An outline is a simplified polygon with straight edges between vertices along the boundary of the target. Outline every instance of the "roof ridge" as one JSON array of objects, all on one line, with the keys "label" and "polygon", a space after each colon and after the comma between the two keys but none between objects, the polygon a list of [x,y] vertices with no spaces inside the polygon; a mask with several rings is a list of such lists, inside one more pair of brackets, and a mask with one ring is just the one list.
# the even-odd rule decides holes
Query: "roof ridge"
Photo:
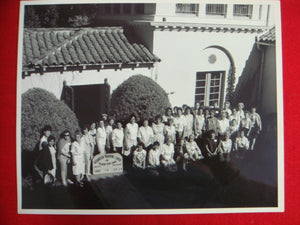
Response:
[{"label": "roof ridge", "polygon": [[33,64],[34,64],[48,57],[52,54],[52,55],[60,48],[61,48],[66,45],[73,40],[80,35],[82,35],[82,33],[79,29],[79,31],[77,31],[77,35],[76,36],[76,31],[74,35],[75,36],[71,36],[68,38],[63,42],[57,45],[52,49],[47,51],[45,54],[41,55],[38,59],[34,60],[33,59]]}]

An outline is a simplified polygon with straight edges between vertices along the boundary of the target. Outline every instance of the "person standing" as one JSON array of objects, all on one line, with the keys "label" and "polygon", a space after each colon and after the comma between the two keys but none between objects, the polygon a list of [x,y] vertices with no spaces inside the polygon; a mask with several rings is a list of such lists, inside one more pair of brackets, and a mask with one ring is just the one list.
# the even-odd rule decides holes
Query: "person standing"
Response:
[{"label": "person standing", "polygon": [[207,131],[213,130],[216,133],[214,134],[218,134],[218,128],[219,124],[218,120],[215,116],[215,114],[214,110],[211,110],[210,112],[210,116],[207,120],[206,124],[204,125],[206,126],[205,129]]},{"label": "person standing", "polygon": [[97,128],[96,137],[96,142],[98,150],[98,153],[101,154],[106,154],[105,148],[107,135],[106,133],[104,121],[102,120],[100,120],[99,123],[99,127]]},{"label": "person standing", "polygon": [[230,125],[229,124],[229,119],[227,119],[227,113],[224,111],[221,112],[221,117],[218,121],[218,127],[219,135],[222,136],[224,135],[226,131],[228,131]]},{"label": "person standing", "polygon": [[131,116],[130,118],[130,122],[126,124],[126,127],[124,132],[125,140],[125,145],[124,152],[123,152],[125,156],[127,156],[131,155],[131,153],[134,147],[136,147],[137,143],[138,127],[138,123],[137,125],[135,116]]},{"label": "person standing", "polygon": [[189,107],[187,107],[185,111],[186,125],[185,133],[185,137],[189,137],[193,132],[194,126],[194,117],[192,113],[191,112],[191,108]]},{"label": "person standing", "polygon": [[106,142],[106,149],[108,153],[112,152],[112,134],[114,123],[114,119],[112,118],[111,117],[108,121],[108,123],[105,129],[106,131],[106,137],[107,135]]},{"label": "person standing", "polygon": [[176,143],[181,143],[181,140],[184,139],[185,135],[185,131],[187,124],[186,117],[182,114],[182,110],[181,108],[177,108],[177,116],[174,121],[176,132]]},{"label": "person standing", "polygon": [[149,151],[153,142],[153,139],[154,135],[153,130],[149,125],[149,124],[148,120],[144,120],[143,123],[144,124],[140,127],[139,128],[137,137],[139,141],[143,143],[146,150]]},{"label": "person standing", "polygon": [[164,127],[164,130],[165,140],[168,135],[171,139],[173,144],[175,145],[176,143],[176,131],[174,123],[174,119],[173,118],[169,118]]},{"label": "person standing", "polygon": [[164,142],[164,125],[161,121],[161,117],[162,116],[158,115],[155,117],[155,121],[152,124],[153,134],[154,134],[153,138],[153,142],[156,141],[158,141],[160,144],[161,147]]},{"label": "person standing", "polygon": [[203,113],[203,109],[199,107],[198,112],[195,116],[194,125],[194,130],[196,139],[200,138],[202,135],[203,129],[204,131],[205,122],[205,118]]},{"label": "person standing", "polygon": [[260,115],[256,112],[256,108],[252,106],[250,116],[251,124],[249,133],[250,149],[250,150],[254,150],[255,145],[257,136],[262,130],[262,123]]},{"label": "person standing", "polygon": [[54,137],[50,135],[48,138],[48,146],[50,151],[51,157],[53,167],[54,168],[50,170],[49,172],[53,177],[55,182],[56,178],[57,162],[56,157],[55,140],[55,138]]},{"label": "person standing", "polygon": [[67,174],[68,163],[70,163],[71,154],[70,153],[71,140],[70,136],[70,132],[67,130],[65,130],[62,134],[62,135],[58,143],[58,147],[57,151],[58,159],[60,165],[61,175],[62,184],[65,186],[69,185],[68,184],[68,180],[67,178],[68,172]]},{"label": "person standing", "polygon": [[94,141],[93,137],[89,134],[88,127],[86,126],[84,126],[82,130],[83,132],[83,134],[81,140],[82,146],[84,149],[84,155],[85,173],[86,175],[90,175],[91,173],[91,162],[93,157],[94,149]]},{"label": "person standing", "polygon": [[123,150],[124,140],[124,132],[121,121],[117,121],[117,127],[113,130],[112,135],[112,140],[113,152],[118,152],[116,153],[122,154]]},{"label": "person standing", "polygon": [[72,160],[73,164],[72,167],[73,175],[74,175],[76,179],[76,183],[80,185],[81,186],[83,185],[82,181],[85,173],[85,169],[84,156],[85,153],[84,144],[81,133],[78,129],[75,133],[75,139],[73,143],[71,145]]}]

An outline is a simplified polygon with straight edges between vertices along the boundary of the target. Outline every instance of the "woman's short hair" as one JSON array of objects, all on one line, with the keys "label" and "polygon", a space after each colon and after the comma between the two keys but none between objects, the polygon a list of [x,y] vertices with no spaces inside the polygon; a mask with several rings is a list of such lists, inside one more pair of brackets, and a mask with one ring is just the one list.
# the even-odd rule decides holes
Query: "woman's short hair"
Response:
[{"label": "woman's short hair", "polygon": [[153,144],[153,146],[160,146],[160,143],[157,141],[156,140]]},{"label": "woman's short hair", "polygon": [[48,143],[53,140],[55,141],[55,137],[51,135],[50,135],[47,140],[48,142]]}]

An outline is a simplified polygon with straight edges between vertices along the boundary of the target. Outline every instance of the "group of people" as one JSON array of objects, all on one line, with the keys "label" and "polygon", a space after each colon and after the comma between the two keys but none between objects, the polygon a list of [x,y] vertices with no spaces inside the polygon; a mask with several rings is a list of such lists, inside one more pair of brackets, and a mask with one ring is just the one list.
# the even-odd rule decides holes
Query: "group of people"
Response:
[{"label": "group of people", "polygon": [[256,139],[262,128],[261,116],[256,112],[256,108],[252,107],[249,111],[244,111],[244,103],[238,103],[237,108],[230,108],[230,102],[226,101],[223,109],[216,106],[204,108],[197,102],[193,108],[186,105],[181,107],[167,108],[164,115],[157,115],[151,122],[147,119],[141,121],[139,126],[134,115],[129,118],[129,122],[125,124],[103,114],[97,125],[93,123],[89,126],[84,126],[81,131],[76,131],[72,141],[70,131],[66,130],[62,134],[56,146],[55,139],[51,134],[52,129],[48,125],[44,127],[39,144],[40,155],[34,167],[41,172],[41,176],[50,175],[56,180],[56,161],[60,166],[60,175],[62,184],[66,186],[72,182],[68,177],[68,164],[72,165],[72,173],[77,184],[82,185],[82,181],[85,175],[91,174],[91,163],[93,156],[97,154],[118,153],[123,156],[124,167],[129,166],[138,170],[146,170],[158,175],[161,169],[173,172],[179,168],[186,170],[190,163],[204,159],[216,159],[229,162],[231,153],[235,151],[244,155],[244,152],[254,150]]}]

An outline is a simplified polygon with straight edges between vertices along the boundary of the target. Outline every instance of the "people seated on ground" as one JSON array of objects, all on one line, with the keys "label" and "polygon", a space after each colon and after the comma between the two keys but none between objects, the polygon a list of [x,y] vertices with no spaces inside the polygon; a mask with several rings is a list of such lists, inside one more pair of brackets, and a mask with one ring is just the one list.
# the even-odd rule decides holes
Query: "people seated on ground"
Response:
[{"label": "people seated on ground", "polygon": [[122,154],[123,150],[124,136],[124,132],[121,121],[117,121],[117,127],[113,130],[112,134],[112,138],[113,152],[118,152],[116,153]]},{"label": "people seated on ground", "polygon": [[260,115],[256,112],[256,108],[254,107],[251,108],[250,116],[251,124],[248,139],[249,137],[250,145],[250,150],[254,150],[255,145],[256,141],[256,139],[258,135],[262,130],[262,124]]},{"label": "people seated on ground", "polygon": [[48,183],[47,179],[45,176],[50,174],[51,176],[52,183],[54,180],[54,178],[50,172],[54,168],[53,165],[52,158],[48,143],[49,142],[45,141],[41,143],[42,150],[41,148],[40,153],[37,159],[37,163],[36,164],[39,170],[42,171],[42,178],[44,182],[44,183]]},{"label": "people seated on ground", "polygon": [[81,140],[81,144],[84,150],[84,155],[85,173],[86,175],[90,175],[91,173],[91,164],[92,158],[94,154],[94,142],[93,137],[89,134],[88,130],[88,126],[86,125],[85,125],[82,130],[83,134]]},{"label": "people seated on ground", "polygon": [[166,139],[166,143],[162,145],[161,152],[161,164],[164,169],[168,171],[173,172],[177,171],[177,166],[174,160],[174,152],[175,154],[174,145],[170,137],[167,137]]},{"label": "people seated on ground", "polygon": [[51,158],[53,167],[53,169],[48,172],[53,176],[54,180],[53,181],[57,180],[56,179],[57,163],[56,156],[55,141],[55,137],[50,135],[48,138],[48,146],[51,154]]},{"label": "people seated on ground", "polygon": [[107,153],[111,153],[112,151],[112,133],[114,124],[114,120],[113,118],[109,118],[107,126],[105,127],[106,135],[107,139],[106,137],[106,151]]},{"label": "people seated on ground", "polygon": [[214,134],[218,134],[219,127],[219,123],[217,118],[215,116],[215,111],[213,110],[210,111],[210,116],[207,120],[205,126],[205,130],[208,131],[212,130],[216,133]]},{"label": "people seated on ground", "polygon": [[164,135],[165,137],[168,136],[171,138],[173,144],[175,145],[176,143],[176,129],[174,123],[174,118],[169,118],[164,127]]},{"label": "people seated on ground", "polygon": [[60,170],[61,180],[63,185],[67,187],[68,183],[72,183],[67,179],[68,173],[68,165],[70,162],[71,155],[70,153],[71,139],[70,135],[71,136],[70,132],[67,130],[65,130],[62,134],[60,139],[58,143],[57,153],[57,157],[60,165]]},{"label": "people seated on ground", "polygon": [[206,140],[205,141],[205,148],[203,152],[203,153],[206,158],[211,158],[216,156],[218,152],[219,144],[219,142],[216,136],[216,132],[213,130],[209,130],[211,131],[208,131]]},{"label": "people seated on ground", "polygon": [[153,123],[152,122],[153,136],[153,142],[156,141],[158,141],[160,144],[161,146],[164,142],[164,138],[165,140],[164,133],[164,125],[161,121],[161,117],[162,116],[158,115],[154,117],[156,118],[155,119]]},{"label": "people seated on ground", "polygon": [[224,161],[229,162],[230,160],[230,154],[232,147],[232,139],[231,141],[229,132],[225,132],[224,136],[220,141],[219,153],[220,161]]},{"label": "people seated on ground", "polygon": [[201,137],[205,126],[205,117],[203,113],[203,109],[201,108],[200,108],[197,110],[197,114],[195,115],[194,124],[194,130],[195,138],[197,139]]},{"label": "people seated on ground", "polygon": [[146,159],[147,153],[145,149],[144,148],[144,144],[142,142],[138,142],[137,147],[133,152],[133,162],[132,164],[133,168],[142,169],[143,171],[146,167]]},{"label": "people seated on ground", "polygon": [[130,121],[126,125],[124,133],[124,148],[123,153],[126,157],[130,156],[132,151],[137,145],[138,126],[138,124],[136,123],[136,119],[134,115],[133,114],[130,118]]},{"label": "people seated on ground", "polygon": [[188,137],[193,133],[194,123],[194,116],[191,111],[191,108],[190,107],[186,107],[185,111],[186,125],[184,137]]},{"label": "people seated on ground", "polygon": [[224,111],[221,112],[221,117],[218,121],[218,128],[219,134],[220,136],[224,135],[227,130],[228,132],[229,126],[229,119],[227,119],[227,113]]},{"label": "people seated on ground", "polygon": [[204,158],[200,149],[197,144],[194,140],[194,134],[191,134],[188,138],[188,139],[189,140],[185,141],[184,148],[184,155],[183,166],[183,170],[186,170],[186,164],[190,162],[194,162],[200,160]]},{"label": "people seated on ground", "polygon": [[162,122],[168,122],[169,119],[173,119],[174,117],[172,112],[172,108],[168,107],[166,110],[165,115],[162,116]]},{"label": "people seated on ground", "polygon": [[158,141],[155,141],[152,146],[148,154],[147,167],[152,175],[159,175],[159,171],[158,170],[160,167],[160,158],[161,156],[160,145]]},{"label": "people seated on ground", "polygon": [[96,141],[97,149],[99,154],[106,154],[106,150],[105,150],[107,135],[106,133],[104,120],[101,119],[99,122],[99,125],[97,129],[96,136]]},{"label": "people seated on ground", "polygon": [[180,143],[180,141],[183,137],[184,138],[186,126],[187,123],[186,118],[182,113],[182,109],[181,108],[177,108],[177,117],[175,117],[174,124],[175,124],[176,134],[176,143]]},{"label": "people seated on ground", "polygon": [[144,144],[146,151],[149,151],[153,142],[154,135],[153,130],[149,125],[149,124],[148,120],[144,120],[142,125],[143,126],[139,127],[137,138],[138,138],[138,141],[142,142]]},{"label": "people seated on ground", "polygon": [[235,150],[239,152],[238,153],[237,158],[243,158],[245,153],[249,148],[249,143],[248,139],[245,135],[244,129],[239,132],[239,136],[236,138],[235,143]]},{"label": "people seated on ground", "polygon": [[71,145],[72,163],[73,163],[72,166],[73,175],[75,176],[76,182],[79,186],[83,186],[82,180],[83,180],[85,173],[85,160],[84,158],[85,150],[83,145],[81,132],[78,129],[75,133],[75,139],[72,143]]}]

